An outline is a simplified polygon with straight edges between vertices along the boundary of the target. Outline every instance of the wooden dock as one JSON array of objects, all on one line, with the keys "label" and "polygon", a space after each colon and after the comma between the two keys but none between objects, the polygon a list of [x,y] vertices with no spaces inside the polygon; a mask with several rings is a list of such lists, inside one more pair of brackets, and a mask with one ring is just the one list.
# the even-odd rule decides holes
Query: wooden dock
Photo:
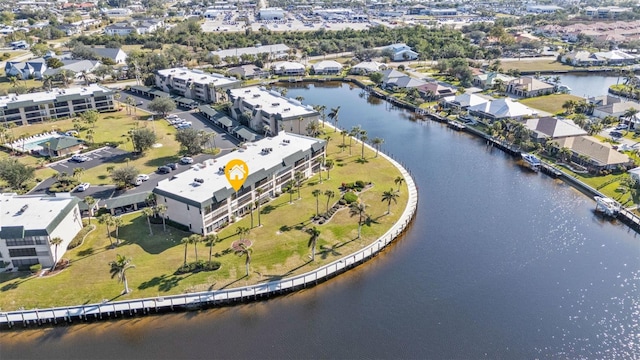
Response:
[{"label": "wooden dock", "polygon": [[447,126],[452,129],[458,131],[462,131],[466,129],[466,127],[465,125],[455,121],[451,120],[450,119],[447,123]]},{"label": "wooden dock", "polygon": [[552,166],[548,164],[543,163],[540,168],[540,171],[545,174],[554,178],[558,178],[562,176],[563,174],[561,171]]}]

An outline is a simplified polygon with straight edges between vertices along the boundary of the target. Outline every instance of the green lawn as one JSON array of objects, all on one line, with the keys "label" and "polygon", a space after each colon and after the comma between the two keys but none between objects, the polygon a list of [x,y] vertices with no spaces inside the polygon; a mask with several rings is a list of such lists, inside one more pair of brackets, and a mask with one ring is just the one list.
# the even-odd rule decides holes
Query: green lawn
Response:
[{"label": "green lawn", "polygon": [[[396,187],[393,180],[400,174],[392,165],[381,158],[375,158],[373,151],[365,150],[367,163],[357,162],[361,144],[353,142],[353,156],[349,156],[348,148],[343,153],[338,146],[343,138],[327,128],[331,137],[327,155],[337,163],[331,171],[331,179],[320,184],[318,175],[306,181],[301,190],[302,200],[296,200],[298,194],[293,194],[293,203],[289,204],[289,194],[284,194],[262,207],[262,227],[255,227],[247,237],[253,242],[253,250],[250,277],[245,277],[244,259],[226,251],[238,237],[235,233],[237,226],[250,226],[250,215],[221,231],[219,235],[222,241],[213,247],[214,259],[223,263],[217,272],[204,272],[188,275],[174,275],[175,270],[182,264],[185,248],[178,242],[187,234],[169,227],[166,233],[162,231],[162,225],[153,225],[154,236],[149,236],[146,220],[140,213],[123,216],[126,224],[119,230],[123,245],[109,250],[105,227],[101,225],[87,237],[84,244],[66,253],[64,257],[72,260],[71,267],[54,276],[39,278],[18,274],[0,274],[0,285],[3,295],[0,299],[0,310],[5,311],[23,307],[28,308],[96,302],[106,299],[118,299],[154,296],[249,285],[302,273],[335,260],[375,240],[398,219],[407,203],[407,187],[402,185],[398,204],[392,204],[391,214],[386,215],[386,203],[380,202],[383,191]],[[359,196],[367,205],[368,223],[362,227],[362,238],[357,240],[357,218],[349,216],[348,209],[339,210],[328,224],[316,225],[321,232],[314,263],[310,263],[309,235],[304,231],[312,225],[308,222],[316,210],[316,199],[310,194],[314,189],[338,191],[341,182],[372,181],[374,185]],[[132,258],[136,268],[128,272],[129,285],[133,292],[125,296],[119,296],[123,286],[109,276],[109,261],[115,260],[116,254],[122,254]],[[198,247],[199,259],[208,259],[208,247],[201,243]],[[194,246],[189,246],[187,250],[188,261],[195,260]],[[320,212],[326,205],[326,197],[319,196]],[[258,214],[254,214],[256,225]]]},{"label": "green lawn", "polygon": [[522,99],[519,101],[523,104],[535,109],[541,110],[552,114],[556,114],[563,113],[562,105],[567,101],[570,100],[578,101],[583,100],[582,98],[574,95],[566,94],[551,94],[553,95],[548,95],[530,98]]},{"label": "green lawn", "polygon": [[[33,88],[38,88],[42,87],[42,82],[37,80],[31,79],[23,81],[24,80],[19,80],[17,85],[20,86],[24,86],[28,89]],[[12,85],[8,77],[4,76],[0,76],[0,92],[4,91],[11,92],[12,92]]]},{"label": "green lawn", "polygon": [[500,66],[505,72],[509,70],[530,71],[537,71],[541,72],[561,70],[569,70],[574,68],[568,65],[563,64],[555,60],[543,59],[523,59],[516,61],[506,61],[502,62]]}]

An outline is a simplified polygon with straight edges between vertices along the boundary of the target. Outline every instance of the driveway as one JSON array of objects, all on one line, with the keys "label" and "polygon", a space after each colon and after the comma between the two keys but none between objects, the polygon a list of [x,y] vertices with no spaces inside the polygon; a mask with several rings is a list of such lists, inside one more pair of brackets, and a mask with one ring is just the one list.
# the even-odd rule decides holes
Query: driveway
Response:
[{"label": "driveway", "polygon": [[80,168],[89,169],[105,163],[108,163],[120,161],[131,155],[129,152],[116,148],[103,148],[84,154],[91,159],[81,163],[68,160],[64,160],[49,167],[59,172],[65,172],[71,175],[75,168]]}]

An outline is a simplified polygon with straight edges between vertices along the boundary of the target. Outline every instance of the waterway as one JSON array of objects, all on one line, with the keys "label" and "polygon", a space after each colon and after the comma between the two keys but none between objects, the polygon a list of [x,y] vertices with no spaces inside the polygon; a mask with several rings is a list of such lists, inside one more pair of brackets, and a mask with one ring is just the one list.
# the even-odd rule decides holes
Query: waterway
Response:
[{"label": "waterway", "polygon": [[71,326],[0,333],[1,359],[27,358],[70,359],[109,358],[134,359],[241,358],[338,358],[573,359],[640,358],[639,334],[640,330],[640,237],[623,225],[607,221],[594,214],[595,202],[561,182],[523,169],[501,151],[489,149],[480,140],[435,123],[415,121],[408,112],[396,110],[348,85],[335,84],[328,87],[309,86],[289,89],[288,97],[304,96],[304,103],[341,107],[338,126],[349,128],[358,124],[368,131],[369,138],[382,137],[386,142],[381,148],[407,164],[419,185],[420,201],[416,219],[405,236],[374,260],[316,287],[269,301],[227,308],[135,318],[119,321],[75,324]]},{"label": "waterway", "polygon": [[560,79],[560,84],[568,86],[572,90],[570,94],[583,97],[591,97],[604,95],[608,94],[608,88],[612,85],[623,82],[624,78],[613,75],[595,74],[567,74],[565,75],[559,75]]}]

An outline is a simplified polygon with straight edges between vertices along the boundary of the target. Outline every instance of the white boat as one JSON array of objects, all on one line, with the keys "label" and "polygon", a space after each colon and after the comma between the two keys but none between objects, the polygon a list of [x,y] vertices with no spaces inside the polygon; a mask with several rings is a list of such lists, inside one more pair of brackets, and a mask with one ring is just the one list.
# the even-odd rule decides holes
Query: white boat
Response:
[{"label": "white boat", "polygon": [[538,159],[535,155],[528,153],[522,153],[521,155],[522,159],[524,162],[525,166],[529,168],[534,171],[539,171],[542,164],[542,163],[539,158]]},{"label": "white boat", "polygon": [[598,196],[595,196],[594,199],[597,203],[596,207],[596,211],[601,212],[609,216],[616,216],[620,209],[620,205],[614,200],[610,198]]},{"label": "white boat", "polygon": [[564,93],[569,93],[573,90],[571,88],[565,85],[559,85],[558,87],[558,91]]}]

